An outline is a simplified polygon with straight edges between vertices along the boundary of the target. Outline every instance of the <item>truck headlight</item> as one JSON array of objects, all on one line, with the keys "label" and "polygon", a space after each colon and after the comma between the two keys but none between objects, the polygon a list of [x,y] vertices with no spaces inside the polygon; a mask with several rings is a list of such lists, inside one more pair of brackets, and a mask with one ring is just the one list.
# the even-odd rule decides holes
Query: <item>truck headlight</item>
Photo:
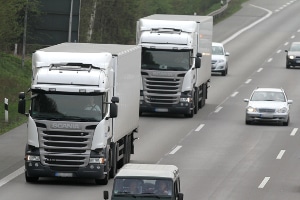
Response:
[{"label": "truck headlight", "polygon": [[184,98],[180,98],[180,102],[192,102],[192,98],[191,97],[188,97]]},{"label": "truck headlight", "polygon": [[26,155],[25,160],[28,161],[40,161],[40,156],[30,155]]},{"label": "truck headlight", "polygon": [[92,164],[104,164],[105,163],[105,159],[103,158],[90,158],[89,163]]}]

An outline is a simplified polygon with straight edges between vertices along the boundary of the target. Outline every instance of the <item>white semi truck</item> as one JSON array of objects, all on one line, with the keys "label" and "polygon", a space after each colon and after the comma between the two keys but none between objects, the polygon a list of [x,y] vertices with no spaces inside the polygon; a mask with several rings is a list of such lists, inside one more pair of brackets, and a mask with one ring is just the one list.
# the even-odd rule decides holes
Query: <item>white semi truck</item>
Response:
[{"label": "white semi truck", "polygon": [[23,91],[19,95],[19,113],[28,115],[27,131],[28,139],[25,151],[25,177],[27,182],[36,182],[41,177],[66,177],[89,178],[94,179],[97,184],[107,184],[109,178],[114,177],[118,169],[130,161],[130,157],[134,152],[134,146],[135,134],[138,130],[139,112],[139,93],[141,57],[141,47],[136,45],[98,44],[78,43],[63,43],[35,51],[32,58],[32,82],[30,90],[30,106],[29,113],[26,113],[26,95]]},{"label": "white semi truck", "polygon": [[[176,166],[172,165],[154,164],[136,164],[130,163],[122,167],[115,177],[111,196],[111,200],[120,200],[124,199],[129,200],[139,199],[152,200],[162,199],[175,200],[183,200],[183,194],[180,188],[180,177],[179,170]],[[109,192],[104,190],[103,195],[105,200],[109,199]]]},{"label": "white semi truck", "polygon": [[193,117],[205,104],[207,97],[207,93],[211,76],[211,52],[213,28],[213,16],[175,15],[154,14],[138,20],[137,25],[136,43],[142,47],[142,57],[141,74],[142,76],[140,98],[140,115],[144,112],[171,113],[183,114],[187,117]]}]

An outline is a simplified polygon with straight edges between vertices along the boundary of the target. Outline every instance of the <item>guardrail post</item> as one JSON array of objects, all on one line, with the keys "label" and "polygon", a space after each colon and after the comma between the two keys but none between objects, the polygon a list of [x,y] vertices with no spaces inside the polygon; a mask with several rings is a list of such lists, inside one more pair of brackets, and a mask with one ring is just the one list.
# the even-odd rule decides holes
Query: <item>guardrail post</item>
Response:
[{"label": "guardrail post", "polygon": [[5,106],[4,104],[5,110],[5,122],[8,122],[8,99],[6,98],[5,97],[4,102]]}]

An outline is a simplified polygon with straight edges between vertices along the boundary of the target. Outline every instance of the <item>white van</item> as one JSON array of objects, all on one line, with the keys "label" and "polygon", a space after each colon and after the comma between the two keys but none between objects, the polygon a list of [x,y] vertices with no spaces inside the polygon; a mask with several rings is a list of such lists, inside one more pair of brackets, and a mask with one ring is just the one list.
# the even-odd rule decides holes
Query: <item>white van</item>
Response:
[{"label": "white van", "polygon": [[[115,177],[111,197],[112,200],[117,200],[126,198],[126,200],[131,199],[139,199],[156,200],[161,198],[165,199],[174,200],[183,200],[183,195],[180,190],[180,184],[179,171],[177,167],[173,165],[149,164],[130,164],[132,163],[124,165],[120,170]],[[109,199],[108,191],[104,191],[104,199]]]}]

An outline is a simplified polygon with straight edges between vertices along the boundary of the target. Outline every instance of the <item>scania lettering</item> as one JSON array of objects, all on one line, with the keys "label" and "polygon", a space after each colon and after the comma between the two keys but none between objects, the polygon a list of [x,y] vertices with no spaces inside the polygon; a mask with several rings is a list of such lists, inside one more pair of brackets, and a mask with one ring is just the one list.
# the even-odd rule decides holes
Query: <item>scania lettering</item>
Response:
[{"label": "scania lettering", "polygon": [[[28,115],[27,130],[28,139],[25,151],[25,177],[27,182],[36,182],[41,177],[70,177],[94,179],[97,184],[107,184],[109,178],[114,177],[120,167],[129,162],[131,156],[134,152],[134,141],[138,132],[140,79],[141,73],[141,47],[136,45],[101,44],[80,43],[64,43],[37,50],[32,56],[32,83],[28,93],[20,92],[19,97],[19,113]],[[30,110],[26,113],[26,100],[30,100]]]}]

